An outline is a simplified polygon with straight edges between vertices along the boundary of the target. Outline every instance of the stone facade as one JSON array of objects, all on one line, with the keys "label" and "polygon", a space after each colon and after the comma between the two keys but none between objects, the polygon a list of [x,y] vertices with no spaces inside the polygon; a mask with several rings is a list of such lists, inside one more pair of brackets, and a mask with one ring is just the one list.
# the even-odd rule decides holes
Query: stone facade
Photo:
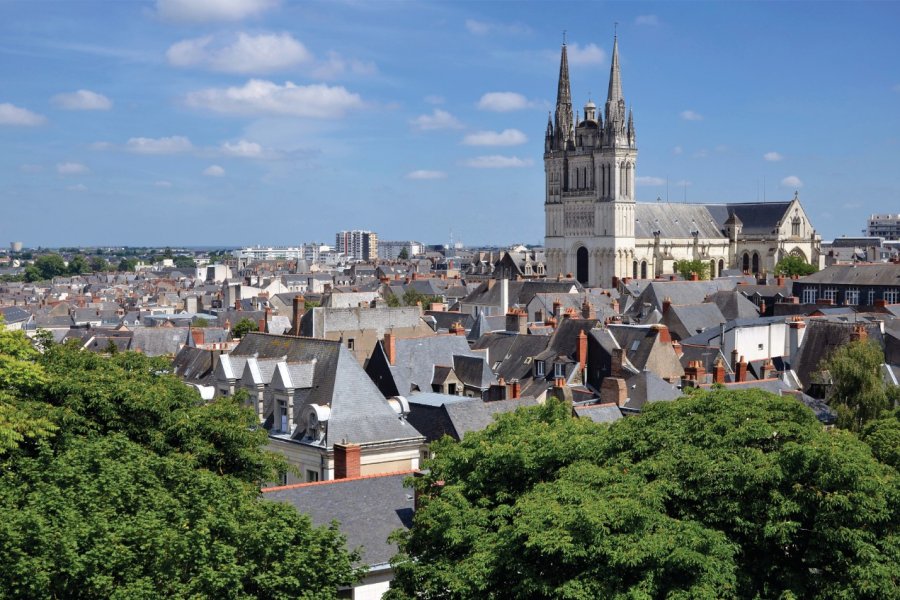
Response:
[{"label": "stone facade", "polygon": [[635,194],[637,151],[633,112],[627,111],[622,90],[617,43],[615,39],[604,115],[590,99],[580,120],[573,118],[566,44],[562,46],[557,102],[554,118],[548,120],[545,136],[545,239],[547,276],[572,273],[584,286],[611,286],[616,278],[650,278],[677,271],[678,261],[699,260],[709,263],[709,275],[715,277],[728,268],[754,273],[771,272],[782,257],[791,253],[821,267],[820,241],[796,195],[790,202],[709,204],[636,203]]}]

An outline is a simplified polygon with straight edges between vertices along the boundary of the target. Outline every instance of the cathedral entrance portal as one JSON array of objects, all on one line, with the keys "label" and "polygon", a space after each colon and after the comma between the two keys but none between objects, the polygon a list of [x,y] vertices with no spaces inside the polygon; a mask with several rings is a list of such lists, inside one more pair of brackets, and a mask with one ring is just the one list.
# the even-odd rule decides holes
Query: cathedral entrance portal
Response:
[{"label": "cathedral entrance portal", "polygon": [[589,275],[589,254],[587,248],[580,246],[576,253],[576,277],[579,282],[583,284],[587,284]]}]

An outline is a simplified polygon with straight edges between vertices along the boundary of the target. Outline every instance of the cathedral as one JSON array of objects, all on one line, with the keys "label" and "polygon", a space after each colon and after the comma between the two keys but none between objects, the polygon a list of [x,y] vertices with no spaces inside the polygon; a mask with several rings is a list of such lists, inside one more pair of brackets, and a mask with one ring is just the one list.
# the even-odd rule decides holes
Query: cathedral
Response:
[{"label": "cathedral", "polygon": [[613,48],[607,98],[602,111],[590,100],[584,106],[583,116],[573,114],[566,43],[562,47],[555,114],[548,121],[545,138],[545,245],[547,275],[572,273],[583,285],[606,288],[622,277],[651,278],[677,272],[677,261],[701,260],[709,264],[708,275],[715,277],[728,268],[756,274],[770,272],[781,258],[790,253],[818,266],[822,261],[820,241],[796,195],[788,202],[699,204],[635,201],[637,146],[633,112],[627,108],[623,93],[616,37]]}]

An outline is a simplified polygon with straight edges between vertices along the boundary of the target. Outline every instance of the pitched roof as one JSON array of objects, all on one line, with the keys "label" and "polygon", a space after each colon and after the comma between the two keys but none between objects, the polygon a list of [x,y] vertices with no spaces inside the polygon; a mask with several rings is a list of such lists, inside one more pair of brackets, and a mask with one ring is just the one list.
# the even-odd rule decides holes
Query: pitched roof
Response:
[{"label": "pitched roof", "polygon": [[900,287],[900,264],[892,263],[880,263],[882,264],[858,265],[833,265],[813,274],[794,281],[794,283],[806,283],[893,286]]},{"label": "pitched roof", "polygon": [[653,239],[655,231],[659,231],[661,238],[687,239],[694,237],[692,232],[697,231],[700,238],[720,238],[724,237],[719,224],[710,213],[706,205],[669,203],[635,203],[635,237]]}]

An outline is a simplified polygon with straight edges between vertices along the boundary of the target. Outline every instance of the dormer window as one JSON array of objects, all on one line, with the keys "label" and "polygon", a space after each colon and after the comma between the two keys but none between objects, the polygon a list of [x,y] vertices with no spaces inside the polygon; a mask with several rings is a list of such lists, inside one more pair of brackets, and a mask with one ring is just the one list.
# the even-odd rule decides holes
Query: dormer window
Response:
[{"label": "dormer window", "polygon": [[554,363],[554,378],[565,378],[565,365],[562,363]]},{"label": "dormer window", "polygon": [[540,378],[545,376],[545,361],[535,361],[535,371],[536,377]]}]

